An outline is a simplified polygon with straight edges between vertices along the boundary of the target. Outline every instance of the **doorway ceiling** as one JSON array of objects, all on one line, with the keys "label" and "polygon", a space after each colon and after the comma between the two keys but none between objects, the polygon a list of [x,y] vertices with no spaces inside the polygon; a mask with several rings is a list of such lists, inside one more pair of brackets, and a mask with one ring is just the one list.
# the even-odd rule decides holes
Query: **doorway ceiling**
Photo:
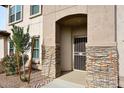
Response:
[{"label": "doorway ceiling", "polygon": [[87,15],[81,14],[77,14],[75,15],[71,15],[63,18],[58,21],[59,24],[67,26],[75,26],[86,25],[87,23]]}]

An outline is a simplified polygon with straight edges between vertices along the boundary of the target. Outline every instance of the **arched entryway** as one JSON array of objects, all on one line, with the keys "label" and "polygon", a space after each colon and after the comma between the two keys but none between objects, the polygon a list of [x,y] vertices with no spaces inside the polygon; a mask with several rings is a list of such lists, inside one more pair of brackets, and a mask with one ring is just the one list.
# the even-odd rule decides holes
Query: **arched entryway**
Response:
[{"label": "arched entryway", "polygon": [[57,57],[56,62],[56,75],[57,77],[63,74],[64,71],[64,73],[74,70],[84,70],[86,69],[85,64],[86,66],[86,56],[85,54],[86,50],[87,34],[87,14],[73,14],[75,15],[70,15],[62,18],[56,21],[56,44],[57,48],[56,59]]}]

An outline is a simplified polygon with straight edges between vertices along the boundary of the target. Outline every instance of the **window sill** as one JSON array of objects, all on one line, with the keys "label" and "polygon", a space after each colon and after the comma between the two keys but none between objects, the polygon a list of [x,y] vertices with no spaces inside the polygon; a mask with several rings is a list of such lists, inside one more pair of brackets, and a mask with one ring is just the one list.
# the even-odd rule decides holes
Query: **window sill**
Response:
[{"label": "window sill", "polygon": [[35,63],[39,64],[40,63],[40,59],[38,58],[33,58],[33,63]]},{"label": "window sill", "polygon": [[19,23],[23,21],[21,18],[20,20],[9,23],[9,26],[15,24]]},{"label": "window sill", "polygon": [[30,18],[31,19],[41,15],[41,13],[37,13],[38,14],[30,15],[29,19]]}]

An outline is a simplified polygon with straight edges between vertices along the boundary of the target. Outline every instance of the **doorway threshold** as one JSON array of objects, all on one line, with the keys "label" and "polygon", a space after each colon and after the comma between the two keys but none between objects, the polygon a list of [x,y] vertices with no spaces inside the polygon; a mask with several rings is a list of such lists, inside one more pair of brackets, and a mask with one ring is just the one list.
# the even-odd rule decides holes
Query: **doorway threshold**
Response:
[{"label": "doorway threshold", "polygon": [[86,81],[86,73],[87,75],[86,71],[75,70],[71,72],[60,77],[59,78],[59,79],[68,81],[74,83],[82,85],[85,85]]}]

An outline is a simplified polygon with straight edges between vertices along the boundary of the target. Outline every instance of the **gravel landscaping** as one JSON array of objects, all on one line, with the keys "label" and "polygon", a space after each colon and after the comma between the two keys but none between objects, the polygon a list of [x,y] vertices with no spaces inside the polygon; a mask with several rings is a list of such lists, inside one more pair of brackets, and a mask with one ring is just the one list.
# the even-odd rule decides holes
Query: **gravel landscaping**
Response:
[{"label": "gravel landscaping", "polygon": [[26,82],[22,82],[19,77],[20,76],[15,75],[7,76],[4,74],[6,73],[0,74],[0,87],[3,88],[38,88],[50,82],[51,81],[53,80],[51,79],[44,79],[43,74],[42,76],[42,71],[33,71],[31,75],[31,79],[29,84]]}]

